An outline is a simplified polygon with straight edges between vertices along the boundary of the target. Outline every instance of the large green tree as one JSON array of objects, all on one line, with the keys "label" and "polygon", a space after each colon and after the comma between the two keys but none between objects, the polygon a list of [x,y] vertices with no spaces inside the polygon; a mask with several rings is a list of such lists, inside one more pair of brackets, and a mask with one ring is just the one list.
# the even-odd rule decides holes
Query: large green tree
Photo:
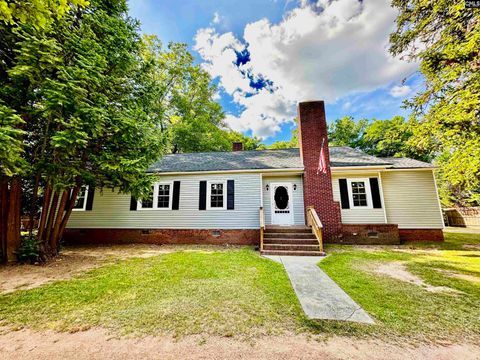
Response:
[{"label": "large green tree", "polygon": [[214,100],[217,88],[211,84],[211,79],[208,73],[198,65],[194,64],[193,56],[189,53],[185,44],[170,43],[165,49],[157,37],[150,35],[143,38],[144,45],[142,55],[152,66],[152,76],[156,80],[149,89],[148,96],[154,105],[150,109],[150,114],[162,114],[161,127],[165,134],[169,152],[173,153],[182,152],[217,151],[225,151],[230,150],[234,141],[243,142],[246,149],[256,149],[260,143],[259,139],[247,137],[239,133],[229,130],[224,123],[224,114],[220,105]]},{"label": "large green tree", "polygon": [[353,117],[347,116],[336,120],[328,127],[330,144],[334,146],[348,146],[359,149],[371,155],[382,157],[408,157],[425,161],[430,161],[432,157],[432,153],[416,146],[410,142],[416,123],[413,121],[406,121],[402,116],[395,116],[391,119],[374,119],[372,120],[362,119],[356,122]]},{"label": "large green tree", "polygon": [[56,19],[60,18],[73,7],[86,7],[90,2],[86,0],[72,0],[68,1],[64,0],[42,0],[14,1],[0,0],[0,20],[9,25],[22,24],[30,24],[37,28],[42,28],[46,26]]},{"label": "large green tree", "polygon": [[[150,111],[154,104],[148,93],[149,89],[157,85],[156,70],[152,63],[142,57],[143,44],[139,35],[138,23],[127,15],[126,2],[122,0],[106,1],[93,1],[88,9],[76,9],[67,13],[60,19],[40,30],[32,26],[23,25],[15,29],[9,28],[12,39],[3,55],[10,54],[9,65],[2,69],[2,84],[0,101],[9,108],[3,112],[9,114],[13,128],[23,133],[23,158],[28,166],[12,174],[15,169],[10,165],[10,173],[2,169],[2,179],[10,183],[9,190],[15,189],[20,177],[34,179],[34,198],[39,191],[43,196],[42,209],[37,237],[45,254],[55,255],[59,248],[59,243],[81,186],[89,185],[90,189],[108,187],[140,196],[145,193],[151,180],[145,173],[146,168],[159,157],[164,149],[164,136],[161,129],[162,115]],[[16,206],[8,211],[7,218],[19,214],[19,201],[10,197],[7,202]]]},{"label": "large green tree", "polygon": [[356,121],[350,116],[344,116],[343,118],[337,119],[332,123],[328,126],[329,139],[329,143],[334,146],[350,146],[355,148],[360,146],[362,142],[364,133],[366,128],[368,124],[368,120],[363,119]]},{"label": "large green tree", "polygon": [[444,204],[480,204],[480,13],[480,9],[466,9],[464,0],[444,0],[440,1],[418,0],[393,0],[392,5],[400,11],[396,21],[396,29],[390,38],[392,54],[420,62],[420,70],[425,80],[425,90],[420,93],[411,101],[407,103],[413,111],[412,117],[419,122],[411,142],[417,146],[427,150],[433,150],[439,155],[438,160]]}]

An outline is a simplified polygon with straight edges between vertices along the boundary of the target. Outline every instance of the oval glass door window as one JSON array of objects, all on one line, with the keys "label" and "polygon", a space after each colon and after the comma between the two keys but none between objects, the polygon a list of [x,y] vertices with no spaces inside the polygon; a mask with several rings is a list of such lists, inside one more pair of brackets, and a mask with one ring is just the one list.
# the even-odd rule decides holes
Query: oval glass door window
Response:
[{"label": "oval glass door window", "polygon": [[284,210],[288,208],[289,198],[288,191],[285,186],[280,186],[275,189],[275,193],[274,197],[276,208],[280,210]]}]

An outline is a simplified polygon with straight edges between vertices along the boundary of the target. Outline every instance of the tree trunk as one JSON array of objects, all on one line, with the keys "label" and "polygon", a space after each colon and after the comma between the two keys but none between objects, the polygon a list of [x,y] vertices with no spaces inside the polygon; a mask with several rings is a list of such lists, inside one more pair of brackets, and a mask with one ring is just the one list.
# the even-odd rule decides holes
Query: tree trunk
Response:
[{"label": "tree trunk", "polygon": [[38,194],[38,190],[40,179],[40,174],[36,174],[35,181],[33,191],[31,204],[29,216],[29,236],[31,237],[33,232],[34,226],[34,218],[37,205]]},{"label": "tree trunk", "polygon": [[52,228],[55,218],[58,203],[59,195],[56,191],[55,193],[54,191],[52,200],[49,206],[45,210],[48,214],[48,218],[45,231],[44,231],[42,240],[45,246],[46,251],[50,255],[52,255],[52,250],[49,246],[51,233],[52,233]]},{"label": "tree trunk", "polygon": [[53,224],[53,228],[49,240],[48,238],[52,255],[57,255],[59,248],[59,241],[58,237],[66,205],[69,198],[69,191],[64,190],[62,195],[56,216]]},{"label": "tree trunk", "polygon": [[68,205],[65,210],[65,214],[62,220],[58,236],[58,239],[61,240],[63,236],[68,220],[72,212],[74,206],[77,199],[78,194],[80,190],[80,189],[79,185],[72,190],[70,198],[67,204],[69,204]]},{"label": "tree trunk", "polygon": [[45,225],[47,220],[48,211],[50,204],[51,200],[52,190],[51,186],[48,183],[45,188],[41,211],[39,224],[38,227],[37,238],[40,242],[43,238],[44,233],[45,229]]},{"label": "tree trunk", "polygon": [[0,253],[0,263],[7,261],[7,225],[8,213],[9,201],[8,178],[5,176],[1,176],[0,179]]},{"label": "tree trunk", "polygon": [[10,182],[10,187],[8,204],[7,225],[6,237],[7,251],[7,261],[15,261],[16,259],[15,251],[17,250],[20,245],[21,237],[20,238],[21,218],[20,214],[21,210],[21,182],[19,177],[14,177]]}]

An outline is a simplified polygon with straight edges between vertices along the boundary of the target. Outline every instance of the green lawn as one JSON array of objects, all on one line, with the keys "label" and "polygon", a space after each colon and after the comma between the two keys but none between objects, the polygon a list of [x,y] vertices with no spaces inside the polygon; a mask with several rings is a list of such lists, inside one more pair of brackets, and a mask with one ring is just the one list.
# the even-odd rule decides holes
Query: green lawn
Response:
[{"label": "green lawn", "polygon": [[[347,246],[332,246],[326,249],[331,255],[318,265],[332,278],[356,301],[377,320],[377,325],[369,328],[366,332],[391,337],[404,337],[433,340],[471,339],[480,337],[480,272],[480,235],[470,234],[445,233],[446,240],[444,244],[414,243],[395,248],[388,247],[372,249]],[[423,280],[429,285],[447,287],[456,292],[429,292],[424,287],[394,279],[388,276],[376,273],[375,268],[388,262],[399,262],[405,265],[406,269]],[[463,280],[458,275],[467,275]]]},{"label": "green lawn", "polygon": [[116,264],[102,267],[71,280],[58,282],[35,289],[0,296],[0,317],[5,323],[20,326],[24,325],[38,329],[47,328],[64,331],[74,331],[95,326],[100,326],[126,334],[172,334],[176,336],[191,334],[214,334],[224,336],[254,336],[264,333],[272,334],[297,328],[301,313],[300,308],[282,265],[259,257],[252,249],[245,248],[240,250],[179,252],[148,258],[140,258],[120,261]]},{"label": "green lawn", "polygon": [[[262,258],[250,248],[212,251],[184,251],[152,257],[125,260],[90,271],[70,280],[60,281],[37,288],[0,296],[0,325],[74,331],[99,326],[121,334],[170,334],[177,336],[196,334],[245,337],[292,332],[380,337],[384,339],[443,340],[480,338],[480,284],[447,275],[446,271],[480,277],[480,249],[464,248],[465,244],[480,244],[477,235],[447,234],[447,242],[441,245],[421,244],[400,247],[364,248],[345,246],[327,246],[328,257],[319,264],[332,278],[375,318],[377,323],[373,326],[327,321],[310,321],[305,318],[281,264]],[[398,281],[376,273],[375,268],[380,264],[393,261],[404,263],[409,271],[419,276],[429,284],[437,286],[448,286],[459,293],[431,293],[419,286]]]}]

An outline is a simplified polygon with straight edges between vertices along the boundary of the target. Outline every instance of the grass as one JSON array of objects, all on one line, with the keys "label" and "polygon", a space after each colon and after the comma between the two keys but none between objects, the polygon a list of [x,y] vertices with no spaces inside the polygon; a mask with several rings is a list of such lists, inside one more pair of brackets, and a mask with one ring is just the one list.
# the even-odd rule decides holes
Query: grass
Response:
[{"label": "grass", "polygon": [[[378,325],[365,329],[367,333],[379,335],[383,337],[404,337],[421,340],[454,340],[479,339],[480,333],[480,283],[455,277],[451,275],[462,274],[480,278],[480,251],[464,245],[480,244],[480,235],[470,234],[446,233],[446,240],[444,244],[418,243],[393,248],[387,247],[374,249],[344,246],[334,246],[326,250],[332,254],[318,265],[342,287],[345,291],[376,319]],[[387,262],[399,262],[404,263],[408,271],[419,277],[430,285],[447,287],[458,292],[429,292],[423,287],[375,273],[375,267]]]},{"label": "grass", "polygon": [[252,336],[262,334],[273,334],[283,330],[295,329],[301,313],[299,304],[281,265],[259,257],[253,250],[246,248],[240,250],[179,252],[148,258],[126,260],[90,271],[82,276],[66,281],[61,281],[35,289],[0,296],[0,318],[7,324],[18,326],[27,326],[37,329],[48,328],[63,331],[74,331],[99,326],[114,330],[122,334],[170,334],[177,336],[192,334],[212,334],[224,336]]},{"label": "grass", "polygon": [[[120,334],[147,335],[171,334],[178,337],[191,334],[230,336],[252,338],[266,334],[278,334],[296,332],[311,334],[378,337],[385,340],[471,340],[480,338],[480,284],[450,276],[453,273],[480,277],[480,250],[465,245],[480,244],[478,235],[446,234],[446,242],[442,244],[416,244],[397,247],[373,247],[327,246],[328,257],[319,264],[339,285],[375,318],[376,324],[372,326],[352,323],[328,321],[310,321],[305,318],[282,265],[260,257],[250,248],[213,251],[184,251],[152,257],[125,260],[90,271],[70,280],[60,281],[29,290],[22,290],[0,296],[0,325],[64,331],[76,331],[93,327],[103,327]],[[386,262],[403,262],[408,270],[433,286],[445,286],[455,289],[458,293],[432,293],[419,286],[399,281],[376,273],[375,267]]]}]

